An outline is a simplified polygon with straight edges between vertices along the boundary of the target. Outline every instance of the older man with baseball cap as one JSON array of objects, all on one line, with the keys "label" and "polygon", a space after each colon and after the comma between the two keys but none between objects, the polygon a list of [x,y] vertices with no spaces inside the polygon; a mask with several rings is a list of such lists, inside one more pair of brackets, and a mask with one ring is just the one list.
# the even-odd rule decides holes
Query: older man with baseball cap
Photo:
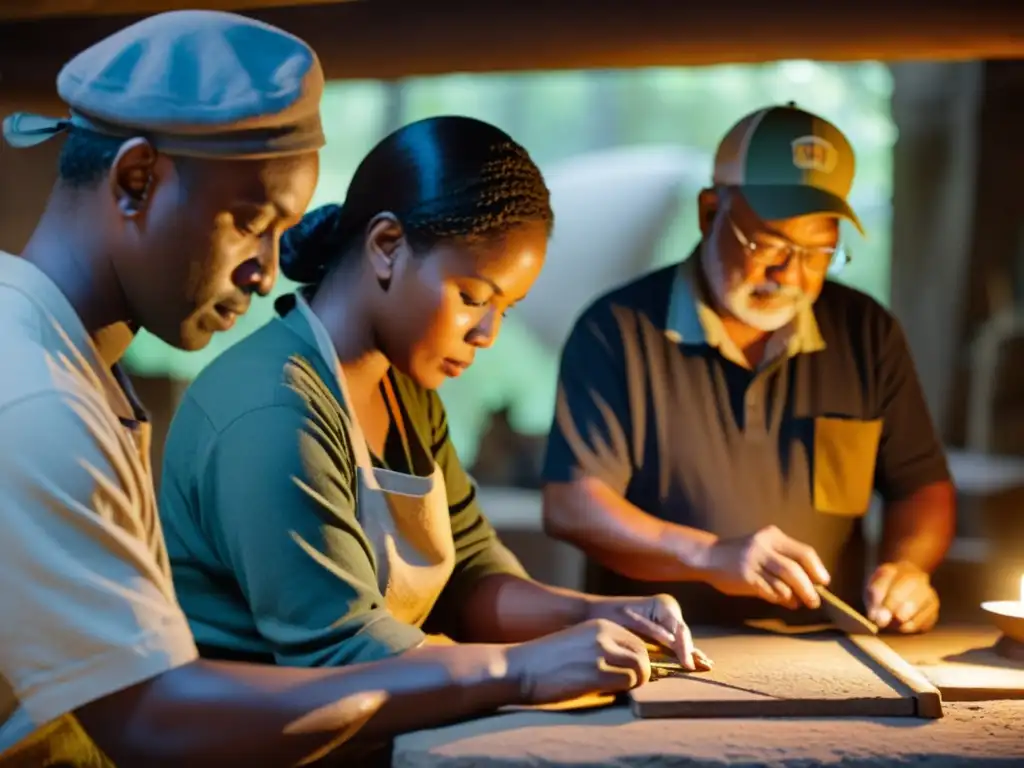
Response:
[{"label": "older man with baseball cap", "polygon": [[[722,623],[771,616],[820,620],[820,616],[793,610],[820,607],[816,585],[826,585],[866,610],[879,625],[903,632],[926,630],[937,620],[939,603],[928,576],[945,554],[955,526],[954,494],[944,454],[932,425],[903,333],[896,319],[869,296],[825,278],[850,258],[840,238],[840,221],[862,227],[847,199],[854,179],[855,155],[847,138],[830,122],[790,104],[762,109],[741,119],[722,140],[715,159],[713,184],[698,196],[702,242],[684,262],[649,274],[598,299],[581,314],[564,348],[555,416],[545,464],[544,520],[549,533],[580,546],[592,560],[601,591],[627,593],[657,588],[676,593],[691,623]],[[876,490],[884,501],[885,524],[878,567],[866,574],[861,522]]]},{"label": "older man with baseball cap", "polygon": [[[0,255],[0,578],[0,765],[292,765],[321,758],[355,733],[367,741],[524,699],[523,671],[512,647],[477,645],[415,649],[400,659],[344,670],[311,670],[200,660],[187,621],[176,601],[154,498],[148,454],[148,422],[117,362],[136,329],[146,328],[178,348],[198,349],[245,311],[253,294],[267,294],[276,278],[278,236],[306,210],[317,180],[323,74],[315,54],[304,42],[272,26],[231,14],[187,10],[150,17],[96,44],[68,63],[57,78],[58,92],[71,109],[66,119],[14,114],[4,122],[4,136],[13,146],[27,146],[64,133],[59,179],[37,228],[20,256]],[[593,673],[547,689],[547,695],[579,695],[593,685],[625,686],[637,675],[611,675],[595,660]],[[578,642],[579,629],[533,645]]]}]

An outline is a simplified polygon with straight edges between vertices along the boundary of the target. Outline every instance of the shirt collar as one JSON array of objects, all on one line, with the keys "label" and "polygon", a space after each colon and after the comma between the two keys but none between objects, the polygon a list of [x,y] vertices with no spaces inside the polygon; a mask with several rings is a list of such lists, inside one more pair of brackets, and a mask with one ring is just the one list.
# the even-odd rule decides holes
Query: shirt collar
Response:
[{"label": "shirt collar", "polygon": [[[700,248],[698,247],[675,271],[670,297],[666,326],[666,336],[676,343],[686,346],[707,346],[717,349],[723,357],[744,368],[750,368],[747,358],[727,334],[720,317],[707,300],[700,269]],[[803,307],[792,322],[770,336],[761,368],[781,357],[792,357],[802,353],[814,353],[826,348],[812,306]]]},{"label": "shirt collar", "polygon": [[302,288],[277,298],[274,305],[278,315],[274,322],[280,322],[288,331],[296,336],[303,346],[302,357],[316,370],[317,374],[338,401],[343,403],[344,397],[337,375],[338,365],[338,357],[329,333],[309,304],[309,301]]},{"label": "shirt collar", "polygon": [[296,306],[294,312],[304,320],[311,336],[307,336],[307,341],[313,342],[322,358],[335,370],[340,366],[334,344],[327,329],[312,309],[300,290],[294,293]]},{"label": "shirt collar", "polygon": [[[49,349],[49,353],[63,355],[66,365],[71,365],[84,374],[86,370],[79,367],[85,366],[93,372],[93,376],[85,376],[91,386],[102,389],[111,408],[124,425],[133,426],[147,421],[146,413],[127,376],[116,361],[107,361],[103,359],[95,343],[67,298],[50,278],[33,264],[20,257],[0,252],[0,285],[19,291],[42,311],[56,334],[62,349]],[[121,334],[127,332],[120,328],[111,328],[108,333]]]}]

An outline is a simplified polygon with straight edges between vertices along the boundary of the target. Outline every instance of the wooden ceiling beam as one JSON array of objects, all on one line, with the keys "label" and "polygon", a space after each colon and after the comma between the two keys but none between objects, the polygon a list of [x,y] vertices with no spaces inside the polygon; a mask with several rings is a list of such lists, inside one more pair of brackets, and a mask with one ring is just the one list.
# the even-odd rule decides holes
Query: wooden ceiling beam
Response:
[{"label": "wooden ceiling beam", "polygon": [[[169,2],[165,0],[0,0],[0,22],[18,20],[41,19],[70,16],[74,17],[132,15],[145,15],[178,9],[184,5],[180,2]],[[230,11],[249,10],[272,7],[334,3],[342,0],[199,0],[186,5],[191,9]]]},{"label": "wooden ceiling beam", "polygon": [[[353,2],[258,9],[251,14],[303,36],[319,53],[329,78],[387,79],[452,72],[707,65],[719,63],[750,63],[792,58],[842,61],[875,59],[889,61],[1024,58],[1024,4],[997,0],[976,0],[967,13],[961,0],[934,0],[925,7],[915,0],[866,0],[826,3],[803,0],[732,0],[727,9],[718,4],[677,0],[516,0],[369,0]],[[0,24],[0,92],[51,92],[59,67],[76,52],[133,20],[133,17],[60,18]]]}]

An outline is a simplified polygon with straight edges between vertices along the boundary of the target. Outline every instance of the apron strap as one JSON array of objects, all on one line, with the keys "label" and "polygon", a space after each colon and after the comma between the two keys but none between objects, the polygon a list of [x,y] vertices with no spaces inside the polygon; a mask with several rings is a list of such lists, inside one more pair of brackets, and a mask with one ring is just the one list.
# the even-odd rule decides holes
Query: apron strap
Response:
[{"label": "apron strap", "polygon": [[356,464],[364,478],[364,482],[370,489],[379,490],[369,449],[363,432],[351,407],[351,400],[345,376],[332,341],[326,329],[310,307],[301,292],[295,292],[296,305],[313,331],[318,350],[324,359],[332,365],[343,401],[342,406],[343,415],[347,420]]},{"label": "apron strap", "polygon": [[377,484],[374,472],[374,468],[368,445],[358,420],[350,405],[351,400],[343,370],[335,352],[334,355],[334,367],[336,378],[344,400],[343,411],[348,418],[351,440],[357,466],[366,477],[364,481],[372,489],[377,489]]},{"label": "apron strap", "polygon": [[410,462],[410,466],[415,466],[415,460],[412,453],[412,447],[406,427],[405,413],[396,395],[389,371],[385,376],[382,383],[385,398],[395,427],[402,442],[403,449]]}]

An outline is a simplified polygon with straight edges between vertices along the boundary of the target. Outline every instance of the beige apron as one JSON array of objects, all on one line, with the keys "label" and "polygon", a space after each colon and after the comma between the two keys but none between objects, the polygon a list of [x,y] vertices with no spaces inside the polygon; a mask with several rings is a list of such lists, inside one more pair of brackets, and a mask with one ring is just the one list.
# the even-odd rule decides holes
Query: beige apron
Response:
[{"label": "beige apron", "polygon": [[[424,623],[453,572],[455,563],[455,550],[444,477],[440,467],[435,462],[431,477],[422,477],[374,467],[366,441],[356,416],[349,408],[350,399],[346,381],[329,334],[301,296],[296,293],[297,305],[314,332],[319,350],[326,360],[333,363],[343,400],[342,409],[347,419],[357,470],[356,516],[375,551],[379,588],[389,612],[400,621],[418,627]],[[409,429],[410,450],[426,450],[418,441],[415,431]]]}]

